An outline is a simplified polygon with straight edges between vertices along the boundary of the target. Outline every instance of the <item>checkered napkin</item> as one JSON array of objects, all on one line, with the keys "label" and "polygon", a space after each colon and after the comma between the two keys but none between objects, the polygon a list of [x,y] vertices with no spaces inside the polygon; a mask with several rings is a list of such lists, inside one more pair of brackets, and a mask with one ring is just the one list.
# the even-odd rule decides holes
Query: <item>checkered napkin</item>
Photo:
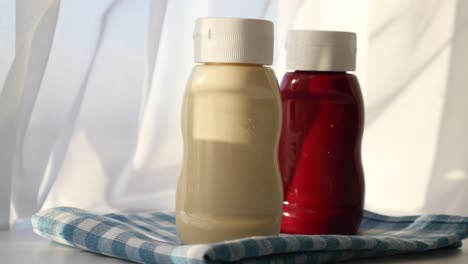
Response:
[{"label": "checkered napkin", "polygon": [[322,235],[285,235],[266,237],[254,237],[211,244],[181,245],[176,235],[175,220],[173,213],[140,213],[97,215],[80,209],[64,207],[60,207],[40,212],[33,217],[32,221],[35,233],[54,241],[101,254],[141,263],[213,263],[228,262],[251,263],[320,263],[368,257],[382,256],[413,252],[420,252],[447,247],[460,247],[462,239],[468,238],[468,217],[437,215],[398,217],[389,217],[365,211],[358,236]]}]

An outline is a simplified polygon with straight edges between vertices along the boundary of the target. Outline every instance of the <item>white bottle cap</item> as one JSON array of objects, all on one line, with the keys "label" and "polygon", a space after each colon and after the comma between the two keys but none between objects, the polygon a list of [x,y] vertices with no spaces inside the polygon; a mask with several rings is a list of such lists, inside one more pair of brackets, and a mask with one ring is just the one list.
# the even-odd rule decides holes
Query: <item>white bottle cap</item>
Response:
[{"label": "white bottle cap", "polygon": [[354,71],[356,58],[356,34],[351,32],[324,31],[304,30],[290,30],[287,35],[286,48],[286,65],[287,69],[313,71]]},{"label": "white bottle cap", "polygon": [[241,63],[271,65],[273,61],[273,45],[274,41],[273,24],[271,21],[255,19],[227,18],[199,18],[196,22],[193,38],[195,46],[195,62],[210,62]]}]

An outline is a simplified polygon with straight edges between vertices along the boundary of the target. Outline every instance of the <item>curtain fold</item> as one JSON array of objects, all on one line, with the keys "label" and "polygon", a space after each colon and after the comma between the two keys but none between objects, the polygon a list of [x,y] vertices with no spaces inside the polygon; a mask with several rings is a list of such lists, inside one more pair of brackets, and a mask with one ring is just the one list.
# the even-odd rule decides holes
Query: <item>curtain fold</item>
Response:
[{"label": "curtain fold", "polygon": [[432,212],[468,214],[468,205],[462,202],[467,198],[468,162],[465,156],[468,142],[463,133],[467,129],[463,99],[468,96],[467,84],[468,50],[463,48],[468,36],[466,3],[462,0],[434,1],[381,0],[378,5],[368,0],[343,1],[337,0],[238,0],[203,0],[199,1],[179,0],[4,0],[0,4],[0,138],[0,228],[6,228],[10,219],[18,229],[38,210],[61,205],[79,207],[100,212],[115,210],[170,210],[174,208],[175,189],[182,156],[182,144],[180,126],[180,109],[186,81],[193,66],[192,32],[195,18],[205,16],[226,16],[270,19],[275,23],[275,59],[273,67],[280,80],[286,70],[284,48],[287,29],[312,29],[353,31],[358,33],[358,50],[357,73],[364,93],[367,120],[363,145],[363,158],[367,184],[366,208],[387,213],[411,213]]},{"label": "curtain fold", "polygon": [[[11,124],[11,106],[4,103],[0,104],[0,146],[3,152],[0,156],[0,187],[0,230],[8,229],[10,213],[10,196],[11,192],[10,187],[11,186],[12,154],[14,147],[10,142],[10,141],[16,131],[8,128]],[[15,0],[5,1],[0,2],[0,36],[4,37],[0,45],[0,102],[5,102],[5,98],[2,99],[3,90],[6,85],[6,80],[10,74],[9,73],[12,69],[15,56],[15,38],[16,10]],[[7,82],[11,83],[11,79]]]},{"label": "curtain fold", "polygon": [[16,48],[15,57],[2,90],[0,98],[0,132],[0,147],[3,151],[0,166],[0,174],[2,178],[2,192],[6,197],[0,197],[2,211],[0,215],[2,219],[0,225],[8,223],[10,207],[10,189],[12,185],[12,180],[22,176],[20,167],[21,161],[22,139],[24,135],[44,73],[53,39],[59,6],[59,0],[37,1],[34,6],[35,10],[34,14],[29,13],[29,1],[20,1],[15,1],[16,7]]}]

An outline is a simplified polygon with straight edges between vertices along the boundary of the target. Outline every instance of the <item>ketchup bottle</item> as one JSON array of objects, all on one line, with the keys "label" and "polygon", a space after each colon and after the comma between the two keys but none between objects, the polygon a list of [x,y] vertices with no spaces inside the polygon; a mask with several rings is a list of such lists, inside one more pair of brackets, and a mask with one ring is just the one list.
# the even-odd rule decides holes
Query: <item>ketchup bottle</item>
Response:
[{"label": "ketchup bottle", "polygon": [[281,231],[285,233],[306,234],[342,234],[349,235],[356,234],[362,217],[364,197],[364,180],[361,159],[361,146],[364,118],[362,93],[356,76],[346,72],[355,70],[356,34],[348,32],[318,31],[295,31],[288,31],[286,47],[286,59],[287,69],[292,71],[286,73],[281,84],[281,92],[283,112],[283,122],[279,148],[279,159],[284,191],[284,201]]}]

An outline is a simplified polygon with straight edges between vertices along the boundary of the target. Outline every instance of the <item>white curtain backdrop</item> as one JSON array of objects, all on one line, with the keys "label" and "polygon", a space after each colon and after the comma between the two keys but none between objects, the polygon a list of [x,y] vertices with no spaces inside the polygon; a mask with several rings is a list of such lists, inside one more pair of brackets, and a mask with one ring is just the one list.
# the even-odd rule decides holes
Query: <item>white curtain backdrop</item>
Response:
[{"label": "white curtain backdrop", "polygon": [[29,217],[39,210],[56,206],[73,206],[101,212],[113,210],[172,210],[182,151],[180,124],[181,99],[193,64],[192,32],[195,19],[202,16],[232,16],[270,19],[275,23],[275,62],[273,66],[280,80],[284,72],[284,40],[287,29],[310,29],[355,31],[358,35],[358,76],[361,82],[366,106],[366,126],[363,145],[363,159],[367,183],[366,208],[380,212],[401,214],[442,213],[468,215],[468,106],[468,0],[380,0],[311,0],[307,1],[275,0],[200,0],[0,0],[0,229],[7,228],[9,223],[18,228],[28,223]]}]

